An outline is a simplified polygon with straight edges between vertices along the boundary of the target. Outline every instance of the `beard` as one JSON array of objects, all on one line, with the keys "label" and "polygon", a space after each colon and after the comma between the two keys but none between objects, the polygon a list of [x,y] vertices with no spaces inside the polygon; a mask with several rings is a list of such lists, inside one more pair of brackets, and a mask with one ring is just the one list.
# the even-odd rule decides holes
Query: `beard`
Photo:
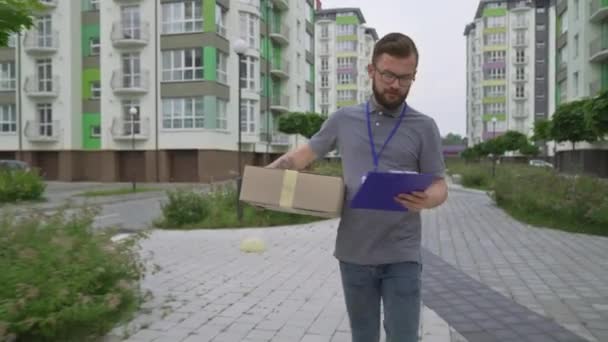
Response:
[{"label": "beard", "polygon": [[377,103],[383,107],[388,110],[394,110],[400,107],[406,99],[409,93],[409,88],[403,95],[396,93],[390,93],[397,99],[393,100],[389,100],[387,92],[382,93],[377,89],[375,80],[373,80],[372,83],[373,92]]}]

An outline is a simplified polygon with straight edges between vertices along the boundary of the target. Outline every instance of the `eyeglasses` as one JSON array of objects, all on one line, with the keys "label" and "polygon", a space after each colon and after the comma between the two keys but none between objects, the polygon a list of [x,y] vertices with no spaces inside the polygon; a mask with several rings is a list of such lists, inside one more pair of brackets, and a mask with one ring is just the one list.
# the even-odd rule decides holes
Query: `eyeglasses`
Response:
[{"label": "eyeglasses", "polygon": [[415,79],[415,75],[408,75],[398,76],[393,73],[389,71],[383,71],[375,67],[375,69],[380,75],[382,80],[387,83],[392,84],[397,78],[399,82],[399,85],[404,87],[412,84]]}]

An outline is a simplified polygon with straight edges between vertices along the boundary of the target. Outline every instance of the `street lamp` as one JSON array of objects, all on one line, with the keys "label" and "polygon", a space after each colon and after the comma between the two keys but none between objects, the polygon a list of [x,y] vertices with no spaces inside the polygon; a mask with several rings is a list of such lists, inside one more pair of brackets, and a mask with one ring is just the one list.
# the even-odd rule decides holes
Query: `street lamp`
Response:
[{"label": "street lamp", "polygon": [[[495,117],[492,118],[493,134],[493,139],[497,138],[496,137],[496,126],[497,118]],[[495,177],[496,169],[496,157],[497,156],[493,155],[492,166],[492,176]]]},{"label": "street lamp", "polygon": [[[135,155],[135,124],[136,118],[138,111],[136,107],[132,106],[129,110],[130,118],[131,147],[132,148],[133,156]],[[133,167],[132,182],[132,191],[136,193],[136,169],[137,168]]]},{"label": "street lamp", "polygon": [[235,42],[233,47],[238,56],[238,76],[237,80],[238,84],[238,140],[237,167],[237,194],[236,198],[237,212],[237,218],[241,223],[243,214],[242,207],[239,198],[241,190],[242,177],[241,170],[242,139],[242,98],[241,94],[242,90],[242,84],[241,79],[243,71],[243,61],[244,55],[248,48],[247,42],[242,39],[239,39]]}]

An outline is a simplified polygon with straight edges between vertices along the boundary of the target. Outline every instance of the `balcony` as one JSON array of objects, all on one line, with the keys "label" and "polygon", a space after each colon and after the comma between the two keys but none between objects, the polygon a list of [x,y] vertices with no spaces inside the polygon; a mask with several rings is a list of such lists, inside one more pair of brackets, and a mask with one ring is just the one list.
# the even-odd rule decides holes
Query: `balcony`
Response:
[{"label": "balcony", "polygon": [[590,83],[589,88],[589,96],[593,97],[597,95],[601,90],[601,82],[600,80],[596,80],[596,81]]},{"label": "balcony", "polygon": [[289,7],[288,0],[272,0],[272,2],[277,9],[285,11],[289,9]]},{"label": "balcony", "polygon": [[512,116],[513,116],[514,119],[519,119],[519,120],[528,118],[529,115],[528,112],[527,108],[525,108],[521,111],[518,111],[514,112]]},{"label": "balcony", "polygon": [[269,141],[271,145],[282,146],[288,146],[289,144],[289,136],[285,134],[281,133],[260,133],[260,141],[265,142]]},{"label": "balcony", "polygon": [[528,56],[524,56],[524,57],[515,58],[513,63],[515,64],[513,65],[523,65],[528,64],[529,60]]},{"label": "balcony", "polygon": [[51,8],[56,8],[58,4],[58,1],[56,0],[40,0],[40,5],[41,3],[44,7]]},{"label": "balcony", "polygon": [[24,40],[24,47],[25,51],[31,54],[51,54],[57,52],[59,46],[58,42],[59,42],[57,30],[47,34],[41,34],[34,31],[30,31],[26,33]]},{"label": "balcony", "polygon": [[525,93],[523,94],[516,95],[518,94],[516,94],[514,98],[515,101],[524,101],[528,99],[528,95]]},{"label": "balcony", "polygon": [[513,22],[513,29],[519,30],[526,29],[529,27],[529,24],[527,20],[517,20]]},{"label": "balcony", "polygon": [[31,76],[26,78],[24,85],[24,89],[27,95],[32,98],[50,98],[57,97],[59,89],[59,76],[54,76],[50,78],[41,78],[37,76]]},{"label": "balcony", "polygon": [[26,123],[24,133],[29,142],[48,142],[50,143],[59,141],[60,133],[60,125],[59,121],[45,122],[40,122],[32,120],[28,120]]},{"label": "balcony", "polygon": [[112,75],[111,86],[115,94],[120,95],[130,95],[143,94],[148,92],[149,86],[149,73],[147,70],[140,73],[131,73],[127,74],[120,70],[115,70]]},{"label": "balcony", "polygon": [[512,42],[513,47],[527,47],[528,45],[528,39],[527,37],[523,39],[514,39]]},{"label": "balcony", "polygon": [[591,41],[590,46],[590,62],[595,62],[597,63],[606,61],[608,58],[608,41],[605,37],[601,36]]},{"label": "balcony", "polygon": [[283,95],[273,95],[271,98],[271,102],[270,109],[274,111],[284,113],[282,112],[287,112],[289,109],[289,96]]},{"label": "balcony", "polygon": [[523,74],[525,75],[518,75],[520,76],[514,75],[513,76],[513,82],[517,83],[528,82],[529,79],[528,74]]},{"label": "balcony", "polygon": [[126,120],[118,118],[114,118],[112,122],[111,131],[112,136],[114,140],[119,141],[141,141],[148,140],[150,136],[150,125],[149,118],[145,118],[142,120]]},{"label": "balcony", "polygon": [[484,70],[495,69],[504,69],[506,66],[506,64],[504,60],[499,60],[501,61],[497,61],[487,62],[482,65],[482,69]]},{"label": "balcony", "polygon": [[111,37],[113,46],[117,48],[138,47],[146,46],[150,39],[150,26],[148,22],[142,22],[137,24],[125,23],[120,21],[114,23],[112,27]]},{"label": "balcony", "polygon": [[598,23],[603,21],[607,19],[608,17],[608,5],[604,4],[604,0],[592,0],[590,4],[590,21],[593,22]]},{"label": "balcony", "polygon": [[289,33],[290,33],[289,29],[286,25],[278,24],[273,24],[270,31],[270,38],[272,39],[276,42],[281,45],[288,45],[289,43]]},{"label": "balcony", "polygon": [[272,61],[270,71],[273,76],[283,79],[285,79],[289,78],[290,65],[288,61],[284,60],[280,60],[282,61]]}]

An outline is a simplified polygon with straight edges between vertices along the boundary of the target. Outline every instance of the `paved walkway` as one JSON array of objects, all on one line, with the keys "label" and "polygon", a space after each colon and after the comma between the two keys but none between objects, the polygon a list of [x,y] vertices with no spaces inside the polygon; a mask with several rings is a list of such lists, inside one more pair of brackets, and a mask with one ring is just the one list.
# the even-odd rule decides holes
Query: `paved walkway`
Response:
[{"label": "paved walkway", "polygon": [[[447,205],[424,214],[424,262],[423,299],[425,306],[421,330],[422,340],[435,342],[460,341],[608,341],[608,239],[528,227],[514,221],[493,205],[486,195],[474,192],[453,190]],[[337,219],[310,225],[264,229],[201,231],[156,231],[143,244],[144,254],[158,266],[152,267],[142,286],[154,294],[137,318],[125,327],[117,328],[108,340],[199,342],[273,341],[334,342],[350,340],[336,260],[332,256]],[[266,241],[268,249],[261,255],[239,252],[239,242],[246,237],[260,237]]]}]

